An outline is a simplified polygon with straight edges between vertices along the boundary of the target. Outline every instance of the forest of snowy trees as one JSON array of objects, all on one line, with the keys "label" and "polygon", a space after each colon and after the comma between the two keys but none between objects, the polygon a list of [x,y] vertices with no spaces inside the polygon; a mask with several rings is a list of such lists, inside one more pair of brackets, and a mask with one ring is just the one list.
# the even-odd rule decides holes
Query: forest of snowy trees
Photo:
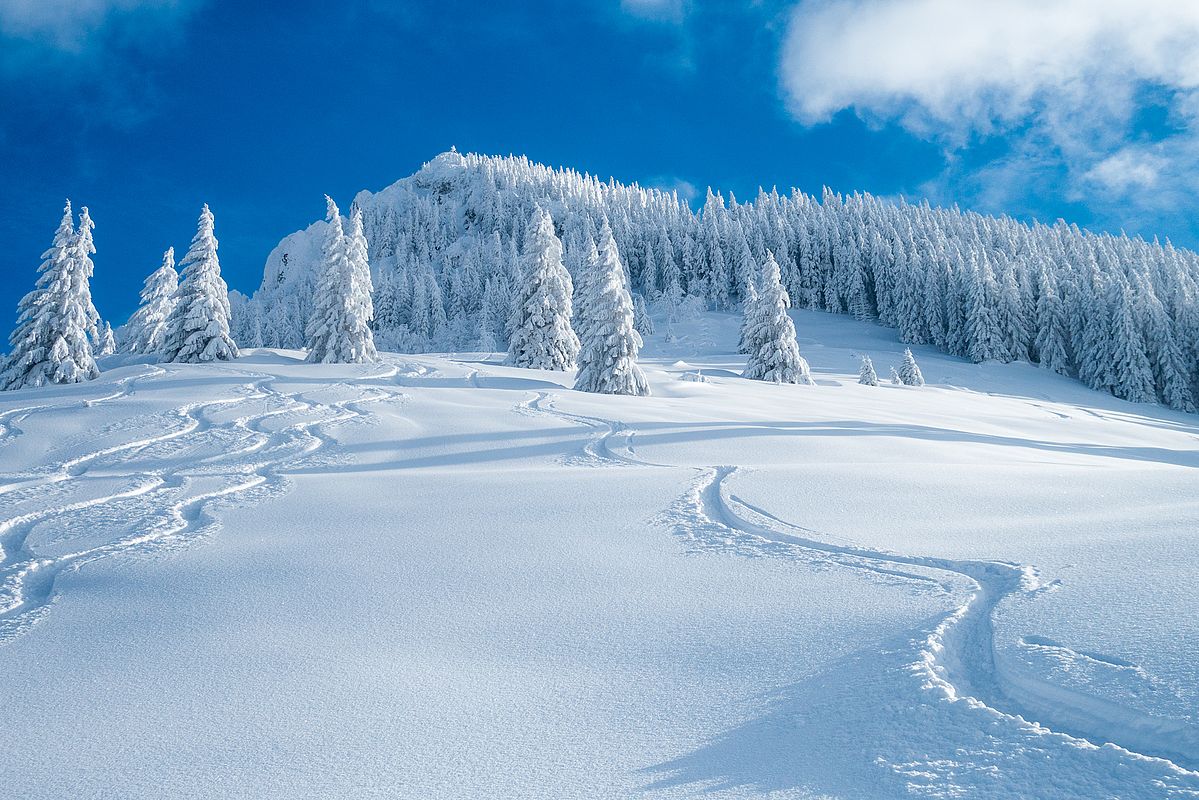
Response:
[{"label": "forest of snowy trees", "polygon": [[[235,357],[238,345],[310,349],[311,360],[374,360],[376,351],[510,350],[511,363],[571,368],[581,359],[580,387],[639,394],[647,388],[635,360],[653,308],[669,340],[675,323],[703,308],[745,312],[741,348],[749,357],[747,377],[803,383],[811,381],[785,310],[791,306],[848,314],[895,328],[905,343],[932,345],[974,361],[1029,361],[1125,399],[1194,411],[1199,382],[1199,255],[1154,241],[1089,233],[1061,222],[1050,226],[856,195],[764,192],[747,204],[710,192],[698,212],[674,194],[533,164],[527,158],[463,155],[451,150],[380,193],[361,192],[352,206],[348,232],[331,200],[328,219],[285,238],[269,256],[262,285],[252,298],[226,291],[220,276],[211,214],[205,206],[178,287],[171,252],[146,282],[142,306],[118,337],[129,352],[157,352],[170,360],[207,360]],[[91,356],[109,346],[85,285],[92,271],[90,218],[73,227],[69,207],[34,293],[23,301],[2,380],[9,387],[92,376]],[[55,338],[45,314],[52,307],[69,316],[68,334]],[[911,386],[924,382],[909,354],[895,379]],[[872,366],[863,365],[862,382],[878,383]]]},{"label": "forest of snowy trees", "polygon": [[[750,294],[754,276],[770,251],[778,262],[781,281],[793,306],[849,314],[897,329],[903,342],[930,345],[974,361],[1030,361],[1131,401],[1160,401],[1177,409],[1194,410],[1199,370],[1199,256],[1166,243],[1087,232],[1061,222],[1051,226],[857,195],[762,192],[750,203],[711,193],[697,213],[676,195],[535,164],[523,157],[496,158],[450,152],[441,155],[416,174],[376,194],[359,194],[375,283],[373,330],[380,349],[406,351],[494,349],[483,345],[507,342],[505,326],[517,297],[524,231],[535,207],[545,207],[563,244],[565,266],[577,277],[607,218],[638,302],[643,298],[669,323],[697,308],[736,310]],[[235,336],[245,345],[301,347],[312,306],[323,223],[286,238],[269,258],[263,284],[252,300],[237,296],[234,311]]]}]

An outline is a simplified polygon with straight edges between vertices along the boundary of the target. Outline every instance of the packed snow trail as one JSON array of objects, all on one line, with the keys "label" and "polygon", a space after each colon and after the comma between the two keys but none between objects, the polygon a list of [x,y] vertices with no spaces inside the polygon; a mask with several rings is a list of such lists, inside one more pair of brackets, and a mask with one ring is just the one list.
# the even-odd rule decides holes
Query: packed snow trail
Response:
[{"label": "packed snow trail", "polygon": [[[1158,761],[1165,770],[1179,777],[1199,778],[1199,740],[1182,722],[1157,718],[1132,709],[1061,689],[1047,680],[1015,684],[996,666],[993,613],[1002,600],[1018,593],[1035,593],[1047,587],[1033,567],[1004,561],[960,560],[897,554],[813,538],[815,532],[784,521],[735,497],[727,484],[742,469],[736,466],[692,467],[699,475],[685,496],[662,518],[675,532],[702,545],[714,542],[718,549],[727,549],[741,538],[739,553],[771,554],[771,547],[780,546],[821,553],[845,566],[886,576],[935,585],[951,596],[968,596],[921,641],[911,671],[922,679],[924,688],[936,691],[948,702],[964,702],[967,706],[1076,745],[1093,746],[1091,742],[1107,743],[1134,758]],[[595,430],[572,463],[599,466],[672,467],[638,459],[630,446],[635,431],[618,421],[563,411],[554,406],[555,396],[542,391],[517,409],[539,412]],[[624,453],[614,451],[609,442],[618,435],[625,440]],[[1038,710],[1030,712],[1021,707],[1022,700]]]},{"label": "packed snow trail", "polygon": [[[404,397],[401,393],[370,387],[355,398],[324,404],[302,398],[303,392],[280,393],[273,386],[281,377],[224,367],[224,372],[251,378],[239,395],[186,404],[169,412],[180,424],[172,430],[94,450],[62,461],[34,477],[20,478],[0,488],[0,493],[43,488],[50,484],[89,483],[91,465],[104,461],[103,481],[120,480],[122,488],[82,500],[48,505],[0,519],[0,644],[11,640],[43,616],[54,598],[55,580],[65,570],[114,555],[135,555],[190,540],[216,526],[209,508],[213,502],[281,493],[286,487],[285,468],[300,466],[332,441],[320,428],[370,417],[361,405]],[[116,539],[85,548],[68,548],[52,556],[39,555],[27,540],[37,527],[56,523],[64,529],[87,528],[87,519],[108,506],[122,520],[124,529]],[[157,366],[150,372],[120,379],[118,392],[83,402],[89,406],[127,396],[140,378],[169,374]],[[192,461],[189,454],[216,433],[235,437],[219,453]],[[224,424],[214,423],[209,416],[219,410],[263,402],[262,410],[241,415]],[[159,455],[152,451],[190,438],[190,447],[182,453]],[[274,431],[264,425],[277,417],[309,415]],[[393,365],[378,374],[360,378],[365,382],[396,377],[399,369]],[[12,410],[8,416],[21,416],[62,406],[44,405]],[[216,482],[218,488],[192,493],[192,484]],[[122,465],[131,468],[127,474],[114,474]],[[349,385],[331,382],[328,389]],[[130,506],[141,498],[148,502]]]}]

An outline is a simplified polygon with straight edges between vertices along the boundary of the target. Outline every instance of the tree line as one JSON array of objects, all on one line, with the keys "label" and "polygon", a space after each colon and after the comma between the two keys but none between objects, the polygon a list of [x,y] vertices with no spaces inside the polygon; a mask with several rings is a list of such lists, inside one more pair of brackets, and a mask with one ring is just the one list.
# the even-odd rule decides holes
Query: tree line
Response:
[{"label": "tree line", "polygon": [[[751,203],[711,192],[697,212],[675,194],[538,165],[522,157],[498,158],[449,152],[437,157],[418,173],[378,193],[360,194],[376,286],[373,331],[385,349],[414,352],[479,348],[505,340],[505,325],[516,299],[524,226],[536,206],[551,212],[568,272],[577,278],[605,218],[625,261],[630,288],[670,324],[698,309],[735,310],[751,299],[751,283],[770,251],[779,265],[781,283],[797,307],[849,314],[894,328],[906,344],[928,344],[973,361],[1028,361],[1126,399],[1193,411],[1199,384],[1199,257],[1169,243],[1087,232],[1063,222],[1048,225],[854,194],[760,191]],[[320,233],[312,229],[286,238],[269,260],[263,283],[252,299],[237,297],[234,314],[240,340],[269,346],[300,347],[318,272],[307,241]]]}]

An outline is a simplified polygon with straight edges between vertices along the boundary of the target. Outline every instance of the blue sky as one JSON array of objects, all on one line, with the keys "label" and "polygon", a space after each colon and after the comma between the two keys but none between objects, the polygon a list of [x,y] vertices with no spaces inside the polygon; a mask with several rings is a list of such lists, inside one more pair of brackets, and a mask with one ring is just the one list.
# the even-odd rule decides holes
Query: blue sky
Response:
[{"label": "blue sky", "polygon": [[359,188],[381,189],[449,146],[491,154],[523,153],[536,161],[664,187],[719,188],[748,199],[759,185],[909,195],[996,212],[1167,236],[1187,245],[1199,242],[1193,187],[1199,155],[1191,134],[1199,69],[1199,13],[1163,0],[1074,0],[959,3],[948,0],[827,0],[732,2],[653,0],[494,3],[466,0],[250,3],[221,0],[0,0],[0,319],[11,316],[54,232],[64,197],[89,206],[98,226],[94,296],[102,314],[119,322],[133,310],[143,276],[156,268],[165,247],[186,248],[201,204],[208,201],[216,215],[222,267],[232,288],[254,290],[267,252],[281,237],[321,216],[326,191],[345,206]]}]

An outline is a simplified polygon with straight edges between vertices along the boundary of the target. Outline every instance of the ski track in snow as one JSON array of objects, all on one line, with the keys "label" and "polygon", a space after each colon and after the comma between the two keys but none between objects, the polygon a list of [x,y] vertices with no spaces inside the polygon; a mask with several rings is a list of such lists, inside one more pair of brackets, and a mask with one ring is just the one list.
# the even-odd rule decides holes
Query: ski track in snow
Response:
[{"label": "ski track in snow", "polygon": [[[936,626],[916,641],[917,656],[909,668],[925,688],[943,699],[1007,721],[1039,737],[1055,737],[1067,746],[1097,749],[1096,741],[1134,760],[1155,762],[1174,778],[1199,778],[1199,743],[1181,721],[1160,718],[1041,680],[1007,674],[996,664],[993,613],[1006,597],[1052,590],[1058,581],[1043,582],[1034,567],[1004,561],[964,560],[898,554],[828,541],[833,537],[813,538],[819,533],[782,520],[734,495],[728,484],[743,468],[725,465],[694,467],[654,463],[638,459],[632,445],[635,431],[618,421],[562,411],[554,405],[555,393],[541,392],[518,406],[517,411],[541,413],[594,430],[578,454],[566,463],[590,466],[635,466],[695,470],[698,474],[686,494],[660,519],[680,535],[706,548],[728,550],[751,556],[777,555],[781,550],[804,551],[853,569],[934,586],[951,596],[966,595],[966,599]],[[1042,637],[1026,637],[1021,646],[1052,651],[1066,658],[1085,659],[1123,669],[1138,670],[1134,665],[1094,653],[1079,653]],[[1025,702],[1040,709],[1032,714],[1021,707]],[[1168,753],[1161,751],[1161,742],[1174,742]],[[624,443],[614,450],[614,439]]]},{"label": "ski track in snow", "polygon": [[[11,494],[14,506],[26,501],[30,489],[47,505],[0,519],[0,644],[9,642],[43,617],[53,603],[58,576],[101,558],[150,554],[191,541],[216,527],[213,505],[275,495],[287,489],[287,468],[305,466],[337,443],[323,428],[355,421],[370,422],[369,403],[406,398],[400,367],[392,363],[381,372],[291,393],[274,388],[287,378],[228,367],[218,368],[248,380],[236,395],[183,405],[168,412],[179,424],[167,431],[76,455],[41,470],[14,476],[0,487],[0,499]],[[1009,562],[912,556],[854,546],[782,520],[734,495],[730,485],[743,468],[729,465],[695,466],[652,463],[637,456],[636,430],[622,422],[560,410],[558,392],[538,391],[514,408],[517,412],[549,416],[591,430],[586,442],[565,463],[593,467],[692,469],[697,475],[685,494],[661,518],[675,533],[701,547],[752,556],[803,555],[894,580],[910,581],[964,600],[935,627],[914,639],[910,672],[923,689],[945,702],[957,703],[1063,745],[1097,750],[1096,741],[1136,761],[1153,762],[1176,780],[1198,778],[1199,743],[1180,721],[1161,719],[1022,673],[1009,675],[996,660],[992,614],[1004,598],[1048,589],[1032,567]],[[90,515],[106,508],[129,514],[122,504],[140,504],[128,529],[117,539],[40,556],[28,540],[40,526],[57,524],[68,530],[73,515]],[[170,373],[154,365],[144,372],[121,379],[109,395],[61,404],[32,405],[0,412],[0,446],[23,434],[18,423],[35,413],[110,402],[134,393],[140,380]],[[1137,671],[1137,666],[1095,653],[1076,651],[1046,638],[1026,636],[1019,646],[1059,660],[1084,662],[1111,669]],[[95,479],[119,484],[100,496],[69,499],[70,490],[86,487]],[[191,454],[215,435],[234,436],[231,446],[217,439],[217,453],[194,459]],[[348,388],[353,397],[322,403],[303,395]],[[262,406],[224,422],[213,421],[213,415],[256,403]],[[464,385],[482,387],[479,369],[470,370]],[[163,462],[152,469],[137,469],[139,456]],[[190,443],[189,448],[171,455],[170,447]],[[419,375],[429,373],[428,366],[413,365]],[[1171,742],[1170,752],[1161,752],[1161,742]],[[384,387],[361,384],[383,380]]]},{"label": "ski track in snow", "polygon": [[[189,541],[217,527],[210,508],[215,502],[271,496],[287,489],[286,468],[307,462],[334,440],[320,428],[370,418],[364,404],[407,397],[401,392],[369,387],[353,398],[324,403],[303,398],[304,392],[281,393],[272,386],[285,378],[226,367],[218,368],[250,379],[239,395],[180,406],[170,412],[182,424],[167,432],[106,447],[64,460],[47,470],[0,486],[0,494],[55,484],[87,483],[93,463],[105,461],[104,479],[122,481],[124,487],[96,497],[53,505],[0,519],[0,645],[13,640],[44,616],[55,598],[55,582],[63,572],[109,556],[146,554]],[[36,554],[27,539],[41,524],[60,520],[66,527],[72,515],[89,513],[142,497],[153,498],[120,538],[48,557]],[[174,456],[166,466],[146,471],[136,469],[124,474],[114,471],[130,458],[189,437],[200,440]],[[237,444],[200,459],[188,458],[210,433],[234,433]],[[159,366],[148,372],[120,380],[116,393],[82,402],[86,407],[128,396],[140,379],[168,374]],[[224,424],[213,422],[208,415],[225,408],[262,402],[261,412],[244,414]],[[10,410],[0,421],[21,419],[39,411],[73,407],[69,404],[33,406]],[[395,378],[400,370],[393,364],[382,373],[358,378],[360,382]],[[297,415],[302,418],[274,431],[264,425],[273,418]],[[197,482],[218,482],[218,488],[192,494],[187,490]],[[11,423],[5,425],[4,436],[20,435]],[[341,381],[325,388],[334,389],[350,385]]]}]

